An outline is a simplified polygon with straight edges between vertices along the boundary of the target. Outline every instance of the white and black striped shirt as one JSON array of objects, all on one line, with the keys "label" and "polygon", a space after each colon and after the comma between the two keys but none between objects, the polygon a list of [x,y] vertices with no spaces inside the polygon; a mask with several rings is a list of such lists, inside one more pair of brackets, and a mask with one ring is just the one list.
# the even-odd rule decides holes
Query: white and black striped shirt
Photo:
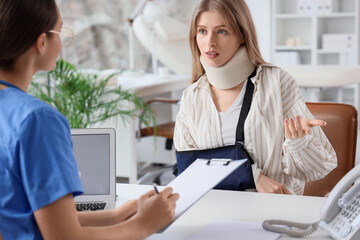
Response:
[{"label": "white and black striped shirt", "polygon": [[[305,102],[293,78],[286,71],[271,65],[265,64],[258,67],[256,76],[251,79],[255,87],[251,107],[244,126],[245,147],[254,161],[253,168],[254,181],[257,182],[260,172],[269,177],[283,184],[294,194],[302,194],[304,189],[305,181],[313,181],[324,177],[337,166],[336,153],[320,127],[313,127],[310,135],[306,135],[304,138],[293,140],[286,139],[284,128],[284,119],[294,118],[297,114],[302,118],[314,118],[306,106]],[[174,138],[174,144],[177,151],[208,149],[224,146],[221,130],[219,114],[212,100],[210,86],[204,75],[200,79],[184,90],[181,101],[180,109],[176,119]]]}]

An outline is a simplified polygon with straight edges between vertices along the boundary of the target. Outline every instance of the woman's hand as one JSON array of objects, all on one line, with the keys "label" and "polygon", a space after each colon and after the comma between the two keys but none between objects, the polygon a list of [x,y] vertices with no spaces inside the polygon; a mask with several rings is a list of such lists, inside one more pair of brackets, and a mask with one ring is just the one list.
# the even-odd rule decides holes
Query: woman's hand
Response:
[{"label": "woman's hand", "polygon": [[311,120],[313,119],[302,118],[302,119],[297,115],[294,120],[293,118],[287,119],[284,120],[285,131],[286,137],[292,140],[302,138],[306,135],[309,135],[311,132],[311,128],[315,126],[325,126],[326,122],[322,120],[316,119]]},{"label": "woman's hand", "polygon": [[289,194],[291,194],[289,190],[282,184],[268,177],[261,173],[260,174],[259,179],[257,183],[256,184],[256,189],[258,192],[269,193]]}]

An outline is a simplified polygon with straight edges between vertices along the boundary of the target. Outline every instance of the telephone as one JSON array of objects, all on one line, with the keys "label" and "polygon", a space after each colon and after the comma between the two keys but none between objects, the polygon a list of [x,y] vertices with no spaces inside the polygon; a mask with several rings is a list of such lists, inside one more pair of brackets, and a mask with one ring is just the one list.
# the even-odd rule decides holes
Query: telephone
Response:
[{"label": "telephone", "polygon": [[[330,234],[329,235],[335,239],[342,240],[356,240],[360,239],[360,164],[359,164],[346,174],[336,185],[330,193],[320,212],[320,221],[312,224],[305,224],[292,222],[281,220],[267,220],[263,222],[263,227],[267,230],[286,234],[293,237],[305,237],[316,231],[319,226]],[[282,225],[299,228],[295,230],[281,227],[277,225]]]}]

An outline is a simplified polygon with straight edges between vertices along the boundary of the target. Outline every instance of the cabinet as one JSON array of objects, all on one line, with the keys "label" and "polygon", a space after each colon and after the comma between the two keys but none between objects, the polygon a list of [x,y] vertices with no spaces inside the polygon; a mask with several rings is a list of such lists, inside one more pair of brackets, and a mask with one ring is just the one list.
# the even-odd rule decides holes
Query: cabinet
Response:
[{"label": "cabinet", "polygon": [[359,0],[272,0],[272,25],[273,31],[272,39],[272,62],[278,65],[359,65]]}]

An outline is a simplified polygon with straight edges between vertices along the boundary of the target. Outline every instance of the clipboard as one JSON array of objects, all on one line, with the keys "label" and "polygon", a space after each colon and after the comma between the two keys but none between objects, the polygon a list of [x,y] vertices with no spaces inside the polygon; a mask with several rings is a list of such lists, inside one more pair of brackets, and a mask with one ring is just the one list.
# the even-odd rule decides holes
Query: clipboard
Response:
[{"label": "clipboard", "polygon": [[175,215],[175,220],[158,232],[161,233],[168,227],[178,218],[190,208],[194,204],[204,196],[207,192],[213,188],[234,171],[244,163],[245,163],[247,159],[236,160],[226,159],[197,159],[183,172],[166,186],[168,187],[172,187],[174,193],[178,193],[180,197],[176,204]]}]

